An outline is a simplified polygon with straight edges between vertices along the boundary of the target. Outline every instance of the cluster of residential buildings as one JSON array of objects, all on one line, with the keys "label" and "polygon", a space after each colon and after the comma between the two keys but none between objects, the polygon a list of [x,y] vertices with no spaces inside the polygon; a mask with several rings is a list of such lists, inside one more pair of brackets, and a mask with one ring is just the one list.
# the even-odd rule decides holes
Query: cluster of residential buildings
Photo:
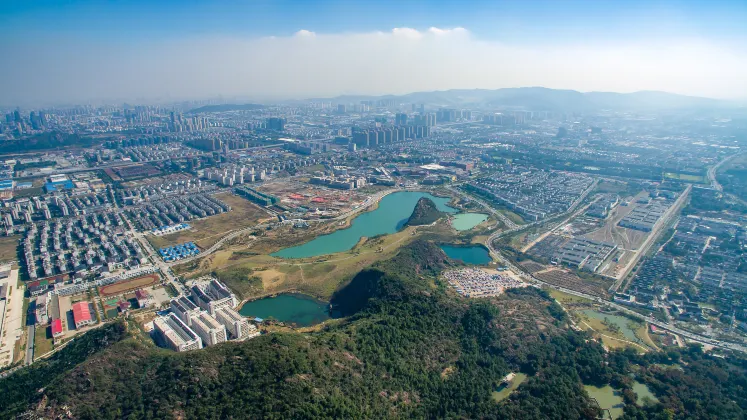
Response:
[{"label": "cluster of residential buildings", "polygon": [[525,220],[534,221],[541,220],[551,215],[563,212],[569,209],[573,204],[593,184],[593,179],[588,176],[581,174],[541,170],[535,168],[506,166],[503,170],[470,182],[466,185],[467,189],[486,197],[500,204],[521,215]]},{"label": "cluster of residential buildings", "polygon": [[348,176],[343,175],[341,176],[331,176],[324,175],[320,176],[314,176],[309,179],[310,184],[326,186],[331,188],[349,190],[360,188],[366,185],[366,179],[362,177]]},{"label": "cluster of residential buildings", "polygon": [[215,215],[230,211],[230,206],[212,195],[204,193],[197,193],[183,196],[175,196],[153,202],[149,202],[136,207],[132,207],[128,210],[128,214],[141,230],[148,231],[155,229],[176,225],[191,220]]},{"label": "cluster of residential buildings", "polygon": [[123,154],[122,160],[128,159],[134,162],[142,162],[161,161],[169,159],[189,158],[202,155],[206,153],[195,149],[183,147],[177,143],[171,143],[167,144],[160,144],[141,146],[127,147],[117,150]]},{"label": "cluster of residential buildings", "polygon": [[112,211],[81,216],[74,218],[56,219],[38,224],[31,224],[22,243],[29,276],[32,280],[37,278],[72,272],[82,275],[87,272],[103,273],[126,267],[131,268],[138,267],[145,258],[136,240],[127,234],[127,228],[121,213]]},{"label": "cluster of residential buildings", "polygon": [[220,168],[212,168],[204,170],[203,176],[209,180],[215,181],[224,186],[229,186],[240,185],[246,183],[251,183],[265,180],[266,176],[266,173],[264,169],[256,171],[254,167],[250,167],[245,165],[227,165]]},{"label": "cluster of residential buildings", "polygon": [[124,205],[135,205],[147,201],[154,201],[174,196],[181,196],[186,194],[211,192],[216,189],[215,185],[210,183],[205,183],[201,180],[197,178],[182,179],[184,178],[165,182],[151,183],[130,188],[122,188],[118,190],[118,195]]},{"label": "cluster of residential buildings", "polygon": [[679,219],[672,237],[651,257],[645,260],[631,281],[627,291],[631,299],[639,305],[667,307],[671,316],[678,320],[687,322],[708,323],[701,303],[710,303],[709,311],[733,319],[738,323],[747,321],[747,302],[744,298],[744,292],[747,288],[747,275],[743,271],[744,263],[738,249],[744,247],[747,232],[742,225],[724,220],[710,219],[694,215],[688,215]]},{"label": "cluster of residential buildings", "polygon": [[222,283],[212,278],[208,283],[191,286],[191,297],[181,296],[171,300],[169,312],[156,318],[154,322],[155,338],[158,343],[175,351],[188,351],[214,345],[230,340],[242,340],[255,337],[260,334],[256,326],[250,323],[233,309],[239,304],[236,298]]}]

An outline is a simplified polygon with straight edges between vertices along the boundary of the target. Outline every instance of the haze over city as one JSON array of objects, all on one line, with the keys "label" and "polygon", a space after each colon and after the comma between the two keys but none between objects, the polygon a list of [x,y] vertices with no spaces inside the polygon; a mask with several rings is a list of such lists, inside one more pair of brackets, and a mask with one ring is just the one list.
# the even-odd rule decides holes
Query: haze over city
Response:
[{"label": "haze over city", "polygon": [[584,91],[629,92],[655,90],[688,95],[741,100],[747,97],[747,34],[747,5],[738,1],[692,1],[676,6],[667,2],[632,2],[542,1],[523,6],[521,2],[382,2],[378,7],[341,1],[301,2],[175,2],[111,4],[76,1],[63,4],[33,2],[7,3],[0,6],[0,32],[7,41],[0,46],[1,55],[14,59],[0,69],[0,101],[4,104],[48,105],[61,103],[122,101],[167,102],[171,100],[221,98],[261,101],[356,94],[382,95],[434,90],[536,86]]},{"label": "haze over city", "polygon": [[248,419],[747,420],[747,1],[739,0],[28,0],[0,2],[0,303],[0,419]]}]

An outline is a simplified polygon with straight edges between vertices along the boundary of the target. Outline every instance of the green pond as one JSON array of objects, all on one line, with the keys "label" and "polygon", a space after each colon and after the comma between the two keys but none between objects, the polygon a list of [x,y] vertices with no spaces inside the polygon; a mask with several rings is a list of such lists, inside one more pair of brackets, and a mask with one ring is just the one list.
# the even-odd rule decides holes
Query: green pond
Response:
[{"label": "green pond", "polygon": [[283,258],[303,258],[343,252],[351,249],[364,237],[370,238],[378,235],[395,233],[403,227],[421,197],[426,197],[432,200],[440,211],[454,214],[457,210],[447,205],[451,198],[437,197],[425,192],[414,192],[404,191],[390,194],[381,199],[378,206],[375,210],[363,213],[352,220],[350,227],[326,235],[320,236],[304,244],[284,249],[270,255]]},{"label": "green pond", "polygon": [[642,404],[644,397],[648,397],[653,403],[658,402],[658,398],[652,393],[646,384],[641,383],[637,381],[634,381],[632,388],[637,395],[637,403]]},{"label": "green pond", "polygon": [[581,312],[590,318],[593,318],[602,321],[606,320],[610,323],[619,327],[620,331],[626,339],[635,343],[642,343],[642,341],[636,336],[635,331],[628,326],[633,321],[623,316],[607,314],[594,310],[589,309],[581,311]]},{"label": "green pond", "polygon": [[[624,405],[621,391],[608,385],[601,387],[586,385],[584,387],[589,396],[596,399],[602,409],[609,409],[613,419],[620,417],[623,413],[623,409]],[[642,404],[645,396],[655,402],[658,400],[649,389],[646,385],[634,380],[632,388],[637,395],[637,403]]]},{"label": "green pond", "polygon": [[456,260],[460,260],[466,264],[485,265],[492,261],[488,251],[485,247],[480,245],[468,246],[441,245],[440,247],[449,258]]},{"label": "green pond", "polygon": [[484,221],[487,220],[488,216],[487,214],[475,213],[462,213],[454,216],[451,223],[454,228],[458,231],[463,231],[470,230]]},{"label": "green pond", "polygon": [[242,315],[253,318],[258,317],[264,319],[271,318],[289,324],[294,324],[298,326],[307,326],[317,324],[331,318],[329,310],[329,304],[304,295],[292,293],[280,294],[274,297],[263,298],[245,303],[238,312]]},{"label": "green pond", "polygon": [[601,409],[609,409],[613,420],[621,416],[623,412],[624,403],[623,402],[622,393],[608,385],[601,387],[586,385],[584,387],[589,396],[596,399]]}]

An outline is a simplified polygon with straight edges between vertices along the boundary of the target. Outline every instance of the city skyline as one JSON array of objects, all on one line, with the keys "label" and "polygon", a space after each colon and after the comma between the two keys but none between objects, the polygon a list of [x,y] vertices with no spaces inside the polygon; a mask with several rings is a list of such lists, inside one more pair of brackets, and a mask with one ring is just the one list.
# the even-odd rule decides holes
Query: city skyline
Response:
[{"label": "city skyline", "polygon": [[438,1],[349,5],[338,1],[296,2],[254,2],[243,4],[193,2],[185,5],[171,2],[155,5],[138,2],[116,5],[77,1],[62,6],[53,2],[3,5],[0,9],[0,33],[15,41],[0,46],[4,57],[15,57],[15,65],[0,69],[0,84],[3,106],[43,106],[56,104],[117,102],[162,103],[171,101],[228,98],[259,101],[273,101],[344,95],[379,95],[454,89],[490,89],[531,86],[588,91],[632,92],[650,90],[723,99],[744,100],[747,96],[747,82],[739,75],[747,73],[746,30],[738,24],[747,18],[747,6],[739,2],[635,2],[599,5],[576,1],[519,3],[511,1],[492,3],[477,1],[457,5]]}]

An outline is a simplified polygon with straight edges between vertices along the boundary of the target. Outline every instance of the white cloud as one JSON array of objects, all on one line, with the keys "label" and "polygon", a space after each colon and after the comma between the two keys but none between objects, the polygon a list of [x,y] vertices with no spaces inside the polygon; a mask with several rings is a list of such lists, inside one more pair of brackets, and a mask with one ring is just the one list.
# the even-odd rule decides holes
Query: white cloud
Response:
[{"label": "white cloud", "polygon": [[395,36],[399,36],[408,38],[413,39],[422,39],[422,33],[417,30],[412,28],[408,28],[404,27],[405,28],[393,28],[392,32]]},{"label": "white cloud", "polygon": [[659,90],[703,96],[747,98],[747,55],[743,46],[736,48],[697,39],[674,39],[642,44],[599,44],[590,39],[587,45],[517,45],[481,40],[462,28],[418,30],[404,27],[385,32],[329,34],[301,30],[291,36],[254,38],[209,37],[120,45],[94,41],[49,40],[28,45],[22,41],[0,45],[0,56],[15,59],[0,67],[0,101],[8,105],[97,100],[141,100],[202,98],[218,96],[264,99],[275,98],[298,98],[347,94],[383,94],[458,88],[492,88],[526,86],[542,86],[567,89],[613,91]]}]

